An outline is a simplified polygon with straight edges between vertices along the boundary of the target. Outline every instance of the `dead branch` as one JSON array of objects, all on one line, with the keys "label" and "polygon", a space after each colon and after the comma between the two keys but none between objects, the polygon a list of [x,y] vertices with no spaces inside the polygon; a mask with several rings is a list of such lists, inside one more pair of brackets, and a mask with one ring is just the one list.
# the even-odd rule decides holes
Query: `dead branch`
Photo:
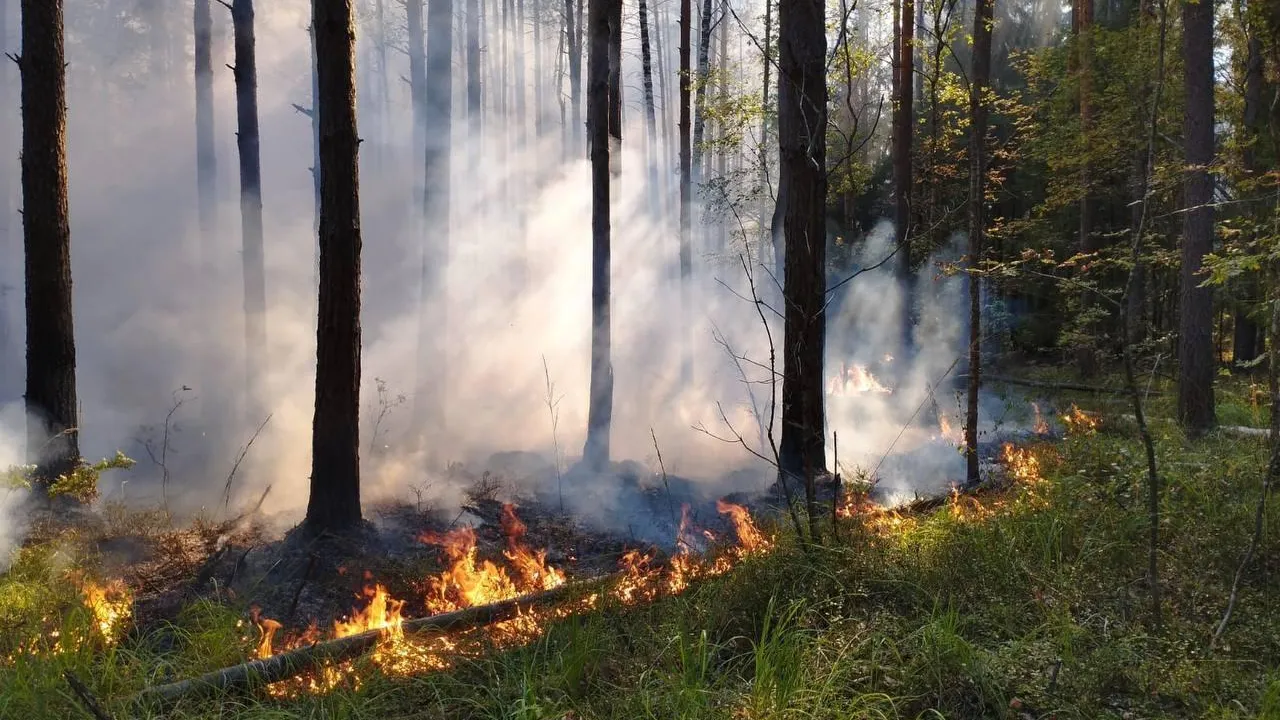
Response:
[{"label": "dead branch", "polygon": [[1244,572],[1253,559],[1259,545],[1264,528],[1266,501],[1270,491],[1271,473],[1264,473],[1261,491],[1256,508],[1255,519],[1252,537],[1245,553],[1235,573],[1228,602],[1224,614],[1211,639],[1209,645],[1210,650],[1215,649],[1225,631],[1237,601],[1239,588]]},{"label": "dead branch", "polygon": [[237,471],[248,452],[262,431],[272,418],[272,415],[268,415],[250,438],[239,454],[227,478],[224,489],[224,510],[228,507],[234,478]]},{"label": "dead branch", "polygon": [[[373,649],[384,636],[383,630],[376,630],[327,641],[216,671],[192,679],[146,688],[133,699],[138,706],[171,705],[179,700],[219,693],[242,693],[302,674],[313,668],[326,663],[338,663],[358,657]],[[401,627],[406,634],[446,631],[477,627],[509,619],[530,607],[552,604],[616,578],[617,573],[567,584],[554,589],[505,601],[422,618],[405,621]]]},{"label": "dead branch", "polygon": [[85,685],[71,671],[67,670],[63,674],[71,689],[88,713],[98,720],[113,720],[112,715],[102,708],[100,704]]}]

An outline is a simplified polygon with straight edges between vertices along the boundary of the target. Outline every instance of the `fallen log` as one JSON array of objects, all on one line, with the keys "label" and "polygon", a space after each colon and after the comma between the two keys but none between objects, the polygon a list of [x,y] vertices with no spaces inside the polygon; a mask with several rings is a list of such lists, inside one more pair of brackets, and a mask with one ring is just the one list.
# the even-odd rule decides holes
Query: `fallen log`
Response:
[{"label": "fallen log", "polygon": [[[325,663],[337,663],[357,657],[373,649],[384,635],[384,630],[376,630],[322,642],[216,671],[191,679],[145,688],[134,699],[134,704],[142,706],[170,705],[180,699],[219,693],[247,692],[300,674]],[[523,609],[557,602],[603,584],[620,575],[612,574],[566,584],[550,590],[495,603],[432,616],[407,620],[402,624],[403,633],[410,634],[477,627],[513,618]]]},{"label": "fallen log", "polygon": [[[993,375],[983,373],[982,378],[983,382],[1020,386],[1050,391],[1070,391],[1100,394],[1125,394],[1129,391],[1122,387],[1105,387],[1066,382],[1047,382],[1007,376]],[[1144,391],[1145,395],[1163,395],[1162,391],[1152,390],[1148,392]],[[956,381],[967,379],[967,375],[957,375]]]}]

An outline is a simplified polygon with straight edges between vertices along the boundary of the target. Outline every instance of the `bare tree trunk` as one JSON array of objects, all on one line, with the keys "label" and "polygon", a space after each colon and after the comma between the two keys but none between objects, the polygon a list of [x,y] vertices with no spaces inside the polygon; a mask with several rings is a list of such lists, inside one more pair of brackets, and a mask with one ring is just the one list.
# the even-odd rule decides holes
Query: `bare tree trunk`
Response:
[{"label": "bare tree trunk", "polygon": [[[480,20],[480,0],[467,0],[466,21],[467,44],[466,49],[467,83],[467,107],[470,132],[477,139],[482,130],[482,94],[481,71]],[[479,147],[476,154],[479,155]]]},{"label": "bare tree trunk", "polygon": [[241,188],[240,201],[242,228],[243,263],[246,331],[246,401],[247,419],[252,422],[257,418],[260,403],[266,399],[262,397],[261,377],[264,370],[266,347],[266,325],[265,270],[261,187],[261,172],[253,0],[234,0],[231,6],[235,49],[234,74],[237,102],[237,139]]},{"label": "bare tree trunk", "polygon": [[827,188],[825,131],[827,124],[825,5],[822,0],[786,0],[780,4],[779,144],[781,173],[788,191],[784,211],[785,253],[785,314],[781,441],[779,451],[779,472],[785,477],[804,480],[812,540],[817,542],[816,476],[825,470],[824,356],[825,334],[825,213]]},{"label": "bare tree trunk", "polygon": [[621,72],[622,12],[622,0],[611,0],[609,7],[610,38],[609,53],[609,133],[612,145],[610,155],[610,165],[615,184],[621,176],[621,147],[623,114]]},{"label": "bare tree trunk", "polygon": [[898,20],[899,30],[895,91],[897,95],[894,114],[893,160],[895,214],[895,242],[898,248],[899,273],[904,287],[903,321],[901,347],[908,352],[913,346],[913,331],[915,323],[915,302],[914,259],[910,243],[910,231],[912,176],[912,152],[914,121],[913,107],[914,41],[914,0],[902,0],[901,14]]},{"label": "bare tree trunk", "polygon": [[[1094,211],[1091,188],[1092,178],[1090,157],[1092,118],[1091,30],[1094,14],[1094,0],[1075,0],[1073,11],[1073,27],[1076,45],[1075,49],[1079,91],[1079,110],[1082,151],[1080,172],[1081,194],[1079,205],[1078,247],[1081,254],[1091,254],[1099,249],[1093,238]],[[1076,352],[1077,368],[1083,378],[1095,377],[1099,369],[1096,343],[1081,343]],[[1089,333],[1100,332],[1101,328],[1089,318],[1096,305],[1091,290],[1084,290],[1080,298],[1084,330]]]},{"label": "bare tree trunk", "polygon": [[572,111],[571,116],[572,126],[571,135],[574,152],[579,152],[582,146],[581,74],[582,38],[580,8],[575,13],[574,0],[564,0],[567,40],[571,106]]},{"label": "bare tree trunk", "polygon": [[[424,4],[427,0],[406,0],[406,23],[408,38],[410,85],[413,127],[413,157],[422,158],[426,151],[427,127],[427,91],[424,19]],[[426,179],[416,173],[413,191],[415,204],[426,202]],[[419,213],[426,213],[425,205],[418,205]]]},{"label": "bare tree trunk", "polygon": [[424,187],[423,206],[431,231],[423,235],[420,284],[418,355],[415,407],[417,431],[424,436],[430,426],[441,426],[447,421],[446,402],[449,373],[447,366],[448,331],[446,275],[450,251],[451,219],[451,157],[453,0],[428,0],[427,39],[425,50],[424,135]]},{"label": "bare tree trunk", "polygon": [[658,167],[658,148],[651,51],[647,0],[639,0],[638,6],[640,33],[645,116],[648,142],[652,155],[649,165],[648,182],[648,195],[650,213],[657,217],[660,213]]},{"label": "bare tree trunk", "polygon": [[589,0],[588,123],[592,180],[592,327],[590,392],[587,437],[583,453],[584,464],[595,472],[603,472],[609,465],[613,383],[611,356],[610,282],[610,139],[609,135],[611,27],[610,20],[621,0]]},{"label": "bare tree trunk", "polygon": [[697,84],[695,92],[694,107],[695,111],[692,144],[692,181],[700,186],[703,182],[704,146],[706,106],[706,97],[709,81],[711,32],[714,26],[712,15],[713,8],[712,0],[703,0],[700,24],[700,39],[698,51]]},{"label": "bare tree trunk", "polygon": [[[514,108],[516,119],[516,146],[522,152],[527,148],[528,142],[527,88],[525,68],[525,23],[524,0],[516,0],[516,11],[514,21]],[[523,197],[522,191],[519,197]]]},{"label": "bare tree trunk", "polygon": [[547,126],[545,88],[545,81],[543,67],[543,43],[542,32],[543,22],[538,4],[538,0],[534,0],[532,8],[533,46],[533,84],[535,137],[540,139],[547,134]]},{"label": "bare tree trunk", "polygon": [[[680,107],[679,111],[680,165],[679,211],[680,219],[680,250],[679,255],[682,304],[687,319],[693,312],[691,292],[692,276],[692,238],[691,217],[692,189],[691,126],[690,122],[691,86],[690,48],[691,36],[691,0],[680,0]],[[692,381],[693,361],[692,322],[683,350],[682,379],[686,384]]]},{"label": "bare tree trunk", "polygon": [[1185,95],[1184,133],[1186,171],[1184,183],[1184,216],[1180,292],[1178,412],[1179,423],[1192,435],[1201,434],[1215,425],[1213,380],[1214,362],[1212,339],[1213,305],[1212,289],[1201,287],[1200,273],[1205,255],[1212,251],[1214,235],[1213,184],[1208,168],[1214,157],[1213,3],[1198,2],[1183,4],[1184,91]]},{"label": "bare tree trunk", "polygon": [[975,17],[973,35],[973,60],[970,89],[971,135],[970,139],[969,220],[969,353],[968,390],[965,430],[966,484],[972,487],[980,482],[977,446],[977,431],[981,370],[981,312],[980,303],[981,281],[979,266],[984,247],[985,222],[984,213],[985,201],[986,143],[988,108],[987,88],[990,80],[992,23],[994,14],[994,0],[979,0]]},{"label": "bare tree trunk", "polygon": [[[1264,62],[1262,56],[1262,42],[1256,31],[1250,28],[1246,41],[1245,78],[1243,124],[1249,139],[1256,141],[1261,137],[1263,109]],[[1233,356],[1236,366],[1247,363],[1258,357],[1260,349],[1258,345],[1259,325],[1249,313],[1257,299],[1259,284],[1257,273],[1250,273],[1240,283],[1243,293],[1246,297],[1237,302],[1233,343]],[[1246,172],[1255,177],[1259,170],[1256,145],[1251,143],[1245,146],[1242,152],[1242,163]]]},{"label": "bare tree trunk", "polygon": [[[774,61],[773,34],[773,10],[776,0],[765,0],[763,60],[762,77],[762,106],[760,133],[759,181],[762,189],[769,188],[771,181],[769,166],[769,160],[771,137],[771,107],[770,103],[771,73]],[[761,228],[768,228],[769,236],[773,248],[775,273],[780,281],[783,276],[782,268],[784,255],[780,227],[774,227],[772,214],[766,216],[771,210],[769,203],[762,203],[759,221]],[[775,196],[772,210],[776,211],[778,204]]]},{"label": "bare tree trunk", "polygon": [[[728,96],[728,64],[727,60],[728,50],[728,23],[729,9],[728,0],[721,0],[721,11],[719,27],[719,49],[716,61],[716,66],[718,73],[718,95],[721,102]],[[726,181],[728,146],[724,141],[726,137],[726,129],[723,120],[717,122],[717,139],[720,140],[717,155],[717,174],[722,184]],[[715,225],[715,252],[722,253],[727,246],[726,225],[723,219],[729,212],[726,206],[718,213]],[[724,204],[730,203],[727,194],[722,188],[718,202]]]},{"label": "bare tree trunk", "polygon": [[26,404],[28,416],[27,454],[36,467],[35,476],[41,490],[76,466],[79,459],[72,290],[66,137],[66,92],[63,0],[22,0],[22,51],[20,61],[23,134],[21,155],[26,297]]},{"label": "bare tree trunk", "polygon": [[313,25],[316,35],[320,97],[322,207],[319,237],[321,255],[317,333],[316,387],[312,439],[312,470],[306,524],[313,532],[344,531],[360,524],[359,397],[361,367],[360,284],[362,242],[360,218],[354,43],[354,22],[352,0],[313,0]]},{"label": "bare tree trunk", "polygon": [[212,51],[212,26],[211,0],[196,0],[194,10],[194,65],[196,100],[196,138],[198,209],[200,226],[204,242],[211,243],[215,234],[217,205],[216,180],[216,151],[214,135],[214,113]]},{"label": "bare tree trunk", "polygon": [[385,142],[390,111],[390,89],[388,55],[388,48],[385,4],[386,0],[375,0],[375,19],[377,30],[375,41],[377,45],[378,70],[377,74],[378,86],[378,120],[379,136]]},{"label": "bare tree trunk", "polygon": [[669,65],[666,50],[670,43],[664,42],[669,25],[664,4],[661,8],[651,4],[649,7],[654,23],[652,34],[657,71],[656,104],[660,104],[661,111],[658,115],[658,125],[661,137],[661,150],[657,153],[658,165],[660,208],[664,221],[668,219],[673,200],[671,190],[672,149],[673,145],[671,138],[672,133],[667,71]]},{"label": "bare tree trunk", "polygon": [[[312,100],[309,116],[311,123],[313,146],[313,164],[311,172],[313,182],[314,208],[313,230],[318,233],[319,225],[321,198],[321,188],[319,154],[319,137],[320,133],[318,108],[319,102],[319,94],[316,51],[315,44],[315,33],[313,27],[309,27],[308,32],[312,54],[311,58]],[[315,262],[316,274],[315,279],[318,283],[319,248],[317,244]]]}]

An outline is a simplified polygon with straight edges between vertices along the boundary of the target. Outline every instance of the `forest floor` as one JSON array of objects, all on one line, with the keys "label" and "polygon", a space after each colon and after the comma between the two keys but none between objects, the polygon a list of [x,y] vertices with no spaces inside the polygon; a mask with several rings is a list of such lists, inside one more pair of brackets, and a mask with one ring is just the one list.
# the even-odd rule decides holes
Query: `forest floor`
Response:
[{"label": "forest floor", "polygon": [[[1149,408],[1162,484],[1159,550],[1163,627],[1153,627],[1146,582],[1148,537],[1144,454],[1122,398],[1066,394],[1054,399],[1061,408],[1075,403],[1102,421],[1097,428],[1076,426],[1064,439],[1025,445],[1030,470],[1013,486],[908,516],[859,511],[841,521],[838,539],[817,547],[799,544],[788,521],[763,522],[775,538],[770,552],[751,555],[724,574],[694,582],[684,593],[629,606],[609,604],[553,622],[525,645],[456,659],[444,671],[387,673],[368,659],[355,662],[348,681],[326,691],[190,700],[166,711],[175,718],[506,718],[514,719],[656,718],[1280,718],[1280,513],[1268,510],[1261,545],[1242,575],[1233,614],[1217,646],[1210,646],[1250,540],[1266,461],[1265,439],[1223,431],[1189,442],[1174,425],[1171,388],[1156,380]],[[133,588],[174,589],[236,568],[238,551],[229,548],[261,543],[252,526],[236,528],[237,537],[207,524],[174,529],[163,515],[113,509],[77,527],[49,531],[26,544],[0,579],[0,718],[90,718],[64,678],[70,670],[117,720],[161,716],[159,711],[129,702],[141,688],[240,663],[253,654],[256,631],[246,619],[249,592],[140,592],[128,634],[108,643],[82,600],[82,578],[124,574]],[[1266,427],[1265,392],[1246,380],[1224,379],[1217,390],[1221,424]],[[626,544],[590,538],[578,540],[600,557],[621,553]],[[531,534],[555,532],[553,522],[530,518]],[[276,603],[305,604],[291,588],[277,592]],[[496,554],[501,538],[480,539],[481,554]]]}]

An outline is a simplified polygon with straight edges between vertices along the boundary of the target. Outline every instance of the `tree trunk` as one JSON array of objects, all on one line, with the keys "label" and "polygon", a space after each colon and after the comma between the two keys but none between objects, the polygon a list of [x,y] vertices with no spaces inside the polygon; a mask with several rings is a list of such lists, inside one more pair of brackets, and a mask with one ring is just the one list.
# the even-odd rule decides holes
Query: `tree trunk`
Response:
[{"label": "tree trunk", "polygon": [[[1248,141],[1242,151],[1242,163],[1246,172],[1253,178],[1260,170],[1255,143],[1261,138],[1263,110],[1264,63],[1262,56],[1262,44],[1257,32],[1251,28],[1247,28],[1243,122]],[[1240,284],[1244,297],[1237,301],[1233,350],[1234,363],[1238,366],[1253,360],[1259,356],[1261,350],[1258,340],[1260,325],[1250,314],[1258,301],[1259,284],[1257,273],[1251,272],[1243,278]]]},{"label": "tree trunk", "polygon": [[72,291],[66,138],[66,93],[63,0],[22,0],[22,54],[19,59],[23,129],[21,160],[25,265],[27,362],[25,398],[28,416],[27,456],[36,466],[35,478],[42,489],[75,467],[79,459]]},{"label": "tree trunk", "polygon": [[[691,0],[680,0],[680,91],[679,125],[680,161],[679,214],[680,226],[680,247],[679,254],[682,306],[687,317],[693,314],[691,291],[692,275],[692,239],[691,216],[692,189],[691,128],[690,122],[691,86],[690,48],[691,36]],[[682,380],[686,383],[691,382],[693,358],[692,330],[690,329],[682,355]]]},{"label": "tree trunk", "polygon": [[[721,0],[721,20],[719,24],[719,47],[716,65],[718,76],[718,95],[721,102],[728,97],[728,21],[729,9],[728,0]],[[722,254],[727,246],[726,225],[723,219],[728,212],[729,197],[722,185],[718,201],[724,205],[717,215],[715,226],[715,251]],[[719,141],[717,151],[717,174],[722,184],[727,176],[727,157],[730,149],[725,141],[727,132],[722,119],[717,124],[717,140]]]},{"label": "tree trunk", "polygon": [[533,48],[533,85],[535,137],[539,139],[543,138],[547,132],[547,121],[544,72],[543,67],[543,44],[542,31],[543,25],[537,0],[535,0],[532,8]]},{"label": "tree trunk", "polygon": [[650,45],[648,10],[646,0],[639,0],[638,6],[640,33],[645,119],[648,141],[652,156],[649,163],[647,195],[650,213],[656,217],[660,215],[658,165],[658,147],[655,104]]},{"label": "tree trunk", "polygon": [[572,123],[571,138],[575,153],[580,151],[582,145],[581,68],[582,49],[581,45],[582,35],[580,26],[581,18],[575,11],[574,0],[565,0],[565,11],[571,103],[571,119]]},{"label": "tree trunk", "polygon": [[712,0],[703,0],[700,24],[700,39],[698,51],[697,82],[695,93],[694,106],[695,111],[692,144],[692,182],[701,185],[703,178],[704,153],[703,149],[706,119],[706,96],[708,85],[711,34],[714,23],[712,17]]},{"label": "tree trunk", "polygon": [[[311,63],[312,97],[310,116],[313,145],[313,164],[311,170],[313,183],[314,207],[313,232],[318,232],[319,227],[321,188],[319,154],[319,117],[318,113],[319,97],[315,35],[314,28],[310,27],[308,31],[311,53]],[[318,265],[319,251],[318,244],[315,250],[316,275],[314,279],[318,282]]]},{"label": "tree trunk", "polygon": [[[480,0],[467,0],[466,21],[467,45],[466,49],[467,85],[467,107],[470,132],[474,137],[478,137],[482,130],[481,51],[479,17]],[[479,147],[476,154],[479,155]]]},{"label": "tree trunk", "polygon": [[[760,173],[759,180],[762,189],[770,187],[769,150],[771,138],[770,125],[771,109],[770,103],[771,73],[773,66],[773,10],[776,0],[765,0],[763,60],[762,77],[762,109],[760,133]],[[783,277],[783,260],[785,255],[783,251],[781,224],[773,220],[779,207],[778,200],[782,194],[779,187],[771,211],[769,203],[761,203],[759,222],[762,228],[767,228],[773,251],[773,260],[776,277],[780,283]]]},{"label": "tree trunk", "polygon": [[[528,118],[527,113],[527,88],[525,68],[525,23],[524,0],[516,0],[516,11],[514,19],[514,107],[516,131],[516,146],[522,153],[527,147]],[[524,193],[520,192],[519,197],[523,198]]]},{"label": "tree trunk", "polygon": [[[1092,195],[1092,174],[1089,154],[1091,150],[1092,114],[1091,31],[1094,15],[1094,0],[1075,0],[1073,11],[1073,29],[1075,48],[1081,141],[1080,190],[1078,240],[1078,252],[1085,255],[1097,252],[1099,248],[1093,237],[1094,211]],[[1098,342],[1083,342],[1078,345],[1076,353],[1077,369],[1082,378],[1091,378],[1098,374]],[[1082,331],[1091,336],[1102,331],[1101,326],[1090,318],[1097,304],[1091,290],[1086,289],[1080,294]],[[1086,274],[1081,280],[1089,281]]]},{"label": "tree trunk", "polygon": [[904,289],[903,323],[901,344],[905,351],[913,347],[914,308],[915,292],[913,257],[911,250],[909,234],[912,181],[912,146],[914,123],[913,111],[914,39],[914,0],[902,0],[901,16],[898,23],[900,31],[898,46],[897,80],[895,87],[897,98],[894,115],[893,150],[894,197],[895,205],[895,243],[898,248],[899,272]]},{"label": "tree trunk", "polygon": [[[413,131],[413,157],[423,158],[426,151],[427,129],[427,91],[424,19],[424,4],[427,0],[406,0],[406,23],[408,37],[409,79],[412,111]],[[425,203],[426,196],[426,179],[415,172],[414,204]],[[420,213],[427,212],[424,204],[418,207]]]},{"label": "tree trunk", "polygon": [[423,207],[431,232],[423,233],[420,284],[418,354],[415,411],[417,415],[417,431],[425,435],[429,427],[442,425],[446,420],[448,370],[445,366],[448,330],[446,279],[444,271],[448,264],[451,230],[451,150],[453,0],[428,0],[427,39],[425,50],[424,133],[424,183]]},{"label": "tree trunk", "polygon": [[217,207],[216,176],[216,150],[214,132],[214,106],[212,56],[212,27],[211,0],[196,0],[194,10],[194,67],[196,99],[196,139],[198,206],[199,222],[204,243],[212,243],[214,239]]},{"label": "tree trunk", "polygon": [[974,21],[972,70],[970,80],[970,109],[971,119],[969,187],[969,276],[968,280],[969,310],[969,371],[965,430],[966,484],[971,487],[979,484],[979,460],[977,450],[979,396],[981,384],[981,311],[980,304],[981,278],[977,271],[984,248],[985,220],[984,213],[985,201],[986,143],[988,108],[988,100],[985,96],[990,79],[992,26],[994,14],[994,0],[979,0]]},{"label": "tree trunk", "polygon": [[621,147],[623,114],[621,72],[622,14],[622,0],[611,0],[609,6],[610,41],[609,46],[609,134],[612,145],[610,155],[610,166],[616,183],[621,174]]},{"label": "tree trunk", "polygon": [[825,131],[827,124],[825,72],[826,44],[823,0],[785,0],[779,7],[779,131],[780,171],[787,190],[784,213],[785,251],[785,314],[780,471],[787,478],[804,478],[811,525],[816,522],[814,487],[816,476],[825,470],[824,357],[825,331],[825,205],[827,188]]},{"label": "tree trunk", "polygon": [[234,75],[237,103],[237,142],[239,157],[246,342],[246,399],[247,421],[254,422],[262,401],[261,377],[264,370],[266,347],[266,325],[265,273],[261,186],[261,172],[253,0],[234,0],[231,6],[234,37]]},{"label": "tree trunk", "polygon": [[313,531],[342,531],[360,524],[359,397],[361,367],[360,291],[361,239],[358,160],[359,140],[357,133],[353,9],[351,0],[313,0],[313,25],[315,29],[320,93],[321,165],[322,199],[319,239],[321,254],[317,334],[316,388],[312,440],[312,468],[306,524]]},{"label": "tree trunk", "polygon": [[1200,287],[1203,278],[1200,274],[1204,256],[1212,251],[1214,235],[1214,210],[1210,205],[1214,184],[1207,168],[1214,158],[1213,4],[1207,1],[1183,4],[1184,93],[1185,97],[1184,128],[1185,159],[1183,239],[1181,257],[1179,343],[1178,420],[1191,435],[1199,435],[1215,425],[1213,380],[1214,368],[1212,337],[1213,307],[1212,289]]},{"label": "tree trunk", "polygon": [[611,360],[610,279],[610,145],[609,128],[610,92],[611,18],[614,13],[613,5],[620,5],[621,0],[589,0],[588,122],[592,183],[592,313],[590,392],[587,437],[582,457],[587,467],[602,473],[609,464],[613,384]]}]

